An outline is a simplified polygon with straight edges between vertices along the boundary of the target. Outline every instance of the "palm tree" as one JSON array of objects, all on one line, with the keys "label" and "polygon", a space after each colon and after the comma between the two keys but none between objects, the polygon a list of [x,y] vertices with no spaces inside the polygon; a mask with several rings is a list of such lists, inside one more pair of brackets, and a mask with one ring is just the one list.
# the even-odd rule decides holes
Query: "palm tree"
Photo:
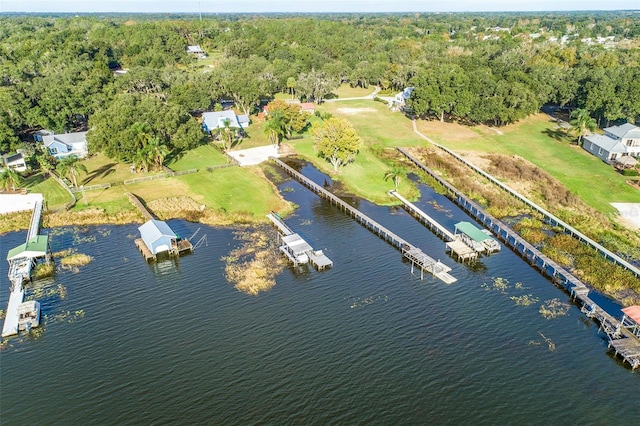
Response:
[{"label": "palm tree", "polygon": [[132,161],[136,170],[141,170],[148,173],[150,167],[153,162],[152,157],[150,154],[150,150],[146,147],[145,148],[137,150],[133,157]]},{"label": "palm tree", "polygon": [[279,110],[274,110],[269,116],[265,124],[264,131],[272,145],[278,147],[282,139],[286,133],[286,125],[283,112]]},{"label": "palm tree", "polygon": [[63,176],[70,176],[73,183],[74,187],[78,187],[77,181],[77,177],[80,171],[87,173],[87,169],[85,165],[79,162],[79,158],[75,155],[70,155],[63,158],[57,163],[56,170]]},{"label": "palm tree", "polygon": [[585,135],[596,130],[597,126],[596,120],[591,117],[586,109],[577,109],[572,112],[570,116],[572,119],[570,122],[573,132],[577,133],[578,139],[577,144],[581,146],[582,139]]},{"label": "palm tree", "polygon": [[395,166],[393,168],[385,173],[384,178],[385,181],[392,179],[394,183],[395,189],[397,192],[400,181],[401,176],[403,175],[404,171],[401,167]]},{"label": "palm tree", "polygon": [[218,127],[218,133],[221,139],[223,146],[224,151],[228,151],[231,148],[234,136],[234,131],[231,127],[231,120],[227,118],[222,120],[223,127]]},{"label": "palm tree", "polygon": [[0,173],[0,184],[4,190],[12,189],[14,192],[16,188],[20,186],[22,182],[22,178],[17,171],[11,168],[7,167],[5,170]]},{"label": "palm tree", "polygon": [[153,163],[157,168],[161,169],[163,165],[164,160],[169,153],[169,149],[160,139],[156,137],[152,137],[149,142],[146,148]]}]

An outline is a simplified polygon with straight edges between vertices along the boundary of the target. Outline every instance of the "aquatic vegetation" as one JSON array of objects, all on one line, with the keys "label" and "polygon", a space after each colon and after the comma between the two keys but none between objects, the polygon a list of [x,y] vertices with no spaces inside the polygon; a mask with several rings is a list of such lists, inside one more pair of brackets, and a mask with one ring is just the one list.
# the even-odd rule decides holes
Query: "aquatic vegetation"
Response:
[{"label": "aquatic vegetation", "polygon": [[567,315],[569,311],[571,306],[569,303],[561,302],[559,298],[555,298],[546,301],[540,307],[539,311],[542,316],[547,319],[552,319],[561,316]]},{"label": "aquatic vegetation", "polygon": [[504,294],[506,294],[506,292],[509,287],[509,282],[507,279],[500,277],[496,277],[492,278],[492,286],[493,290],[499,291]]},{"label": "aquatic vegetation", "polygon": [[61,284],[56,284],[58,285],[54,287],[50,286],[39,286],[29,289],[29,295],[35,299],[40,299],[57,296],[61,299],[65,298],[67,294],[67,288]]},{"label": "aquatic vegetation", "polygon": [[60,262],[61,266],[65,269],[71,269],[76,268],[80,266],[84,266],[88,264],[93,260],[91,256],[85,254],[79,253],[74,253],[61,259]]},{"label": "aquatic vegetation", "polygon": [[85,314],[84,310],[78,310],[73,312],[69,311],[64,311],[58,314],[52,316],[46,315],[44,317],[44,323],[48,324],[61,321],[64,321],[68,323],[74,323],[79,319],[84,318]]},{"label": "aquatic vegetation", "polygon": [[0,319],[4,319],[5,315],[5,311],[1,309],[0,310]]},{"label": "aquatic vegetation", "polygon": [[221,259],[226,263],[225,272],[225,277],[237,290],[250,295],[257,295],[262,292],[270,289],[276,284],[275,277],[283,268],[286,263],[277,248],[277,239],[274,234],[274,229],[263,227],[249,231],[239,231],[235,233],[234,239],[241,240],[242,244]]},{"label": "aquatic vegetation", "polygon": [[304,220],[300,222],[300,225],[303,226],[308,226],[312,224],[312,221],[310,220]]},{"label": "aquatic vegetation", "polygon": [[515,301],[516,302],[516,306],[529,306],[538,302],[540,300],[537,298],[530,294],[525,294],[527,295],[515,296],[511,296],[510,299]]},{"label": "aquatic vegetation", "polygon": [[555,343],[549,338],[544,335],[543,333],[539,332],[538,333],[541,337],[541,341],[539,340],[532,340],[528,342],[529,345],[538,346],[542,346],[542,343],[545,343],[548,347],[549,351],[555,351],[556,347]]},{"label": "aquatic vegetation", "polygon": [[42,263],[37,264],[31,276],[35,279],[39,279],[49,277],[54,275],[55,269],[55,264],[52,262],[48,262]]},{"label": "aquatic vegetation", "polygon": [[346,299],[351,301],[350,308],[352,309],[362,307],[371,304],[375,302],[382,301],[386,302],[388,300],[388,296],[384,295],[380,295],[376,296],[372,296],[364,298],[355,297]]}]

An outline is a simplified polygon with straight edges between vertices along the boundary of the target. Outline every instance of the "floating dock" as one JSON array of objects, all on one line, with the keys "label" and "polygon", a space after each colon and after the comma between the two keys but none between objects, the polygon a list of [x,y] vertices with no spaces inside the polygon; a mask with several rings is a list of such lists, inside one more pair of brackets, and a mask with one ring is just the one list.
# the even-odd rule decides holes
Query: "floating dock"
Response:
[{"label": "floating dock", "polygon": [[[49,255],[48,237],[39,233],[43,205],[42,201],[35,201],[27,236],[26,242],[10,250],[7,256],[9,267],[8,277],[10,282],[10,293],[1,336],[5,337],[18,334],[20,330],[29,330],[32,326],[37,327],[39,323],[39,315],[40,311],[38,302],[34,301],[23,302],[24,296],[24,282],[30,280],[32,269],[35,264],[36,259],[43,257],[48,259]],[[28,314],[32,305],[36,306],[32,314]]]},{"label": "floating dock", "polygon": [[[509,247],[531,265],[550,278],[557,285],[562,286],[581,307],[582,312],[600,324],[600,329],[606,333],[610,342],[609,348],[621,348],[615,353],[621,356],[624,362],[628,362],[633,368],[640,367],[640,355],[632,348],[640,348],[640,336],[635,335],[622,325],[622,321],[619,321],[600,307],[588,297],[589,293],[588,287],[581,281],[564,268],[542,253],[503,222],[495,218],[486,212],[476,203],[468,198],[436,173],[423,164],[406,150],[398,147],[396,149],[417,166],[444,187],[448,196],[458,205],[486,227]],[[629,341],[618,341],[622,339],[634,339],[636,343]]]},{"label": "floating dock", "polygon": [[452,269],[440,262],[428,256],[419,249],[345,202],[333,194],[295,170],[280,160],[272,157],[271,160],[293,178],[310,190],[341,209],[370,231],[401,251],[404,257],[412,262],[412,267],[417,266],[421,272],[421,280],[425,270],[439,279],[446,283],[452,283],[458,280],[447,273]]},{"label": "floating dock", "polygon": [[316,251],[298,234],[293,232],[283,221],[281,217],[276,213],[270,213],[267,216],[278,229],[281,236],[282,245],[279,247],[280,251],[292,261],[296,266],[310,262],[319,270],[323,270],[329,267],[333,267],[333,262],[320,250]]}]

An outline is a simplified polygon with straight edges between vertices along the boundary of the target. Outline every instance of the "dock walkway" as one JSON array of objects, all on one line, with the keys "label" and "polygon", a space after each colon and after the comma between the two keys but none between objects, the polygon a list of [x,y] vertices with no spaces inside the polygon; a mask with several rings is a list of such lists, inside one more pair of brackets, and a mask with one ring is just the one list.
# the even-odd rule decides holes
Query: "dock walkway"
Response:
[{"label": "dock walkway", "polygon": [[143,216],[147,221],[151,220],[155,220],[153,216],[142,203],[138,198],[137,196],[129,192],[126,193],[126,194],[132,204],[140,211]]},{"label": "dock walkway", "polygon": [[402,202],[405,209],[439,237],[446,241],[446,250],[456,256],[459,261],[474,260],[478,258],[478,252],[461,241],[459,237],[452,233],[412,203],[402,196],[394,190],[387,192]]},{"label": "dock walkway", "polygon": [[[294,264],[303,263],[307,259],[320,271],[333,266],[333,261],[326,256],[322,250],[315,250],[303,239],[288,226],[284,222],[277,213],[273,212],[266,215],[279,230],[283,244],[280,249]],[[300,261],[302,257],[304,260]]]},{"label": "dock walkway", "polygon": [[458,280],[447,273],[452,269],[438,261],[435,260],[424,253],[419,249],[359,211],[319,185],[312,181],[277,158],[272,158],[275,164],[282,168],[286,173],[316,194],[343,210],[366,228],[399,250],[406,258],[412,262],[412,269],[414,265],[420,268],[422,278],[424,270],[430,273],[448,284]]},{"label": "dock walkway", "polygon": [[[31,272],[34,265],[34,258],[25,256],[9,260],[9,265],[8,276],[10,284],[10,293],[4,321],[1,336],[5,337],[18,334],[19,330],[19,307],[22,303],[24,298],[24,291],[23,282],[31,278]],[[39,235],[43,205],[42,201],[38,200],[34,204],[31,218],[26,240],[27,244],[31,240],[39,237]]]},{"label": "dock walkway", "polygon": [[[396,149],[445,188],[449,197],[464,210],[485,226],[498,238],[529,263],[551,279],[556,284],[561,286],[570,293],[573,299],[580,303],[582,312],[599,323],[601,328],[607,335],[610,341],[610,348],[617,344],[625,347],[634,346],[629,343],[621,344],[618,340],[627,338],[636,340],[640,348],[640,341],[623,327],[618,327],[620,321],[600,307],[588,297],[589,289],[584,283],[521,237],[506,224],[487,213],[476,203],[469,199],[437,174],[426,166],[404,149],[398,147]],[[634,369],[640,366],[640,355],[634,355],[633,351],[621,350],[615,352],[622,356],[623,360],[630,363]]]}]

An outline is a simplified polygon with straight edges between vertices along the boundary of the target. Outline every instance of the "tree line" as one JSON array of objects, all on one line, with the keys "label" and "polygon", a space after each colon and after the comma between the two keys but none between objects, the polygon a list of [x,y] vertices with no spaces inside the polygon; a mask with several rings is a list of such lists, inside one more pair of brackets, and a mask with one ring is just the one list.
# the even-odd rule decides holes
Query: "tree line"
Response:
[{"label": "tree line", "polygon": [[[143,15],[102,17],[67,17],[7,16],[0,18],[0,153],[16,150],[34,129],[47,128],[60,132],[87,128],[90,147],[123,161],[141,160],[138,151],[156,143],[172,150],[186,150],[203,142],[203,135],[194,116],[230,99],[243,113],[252,113],[280,91],[300,100],[321,102],[343,83],[366,88],[374,84],[391,94],[410,86],[415,88],[408,106],[419,116],[498,125],[514,122],[550,103],[583,109],[601,123],[618,120],[635,121],[640,114],[640,31],[639,18],[628,12],[605,13],[511,14],[455,14],[284,16],[277,17],[241,16],[208,17],[201,21],[192,17],[150,18]],[[206,62],[188,54],[185,46],[199,43],[210,56]],[[614,47],[584,42],[581,37],[613,37]],[[127,73],[113,73],[124,68]]]}]

